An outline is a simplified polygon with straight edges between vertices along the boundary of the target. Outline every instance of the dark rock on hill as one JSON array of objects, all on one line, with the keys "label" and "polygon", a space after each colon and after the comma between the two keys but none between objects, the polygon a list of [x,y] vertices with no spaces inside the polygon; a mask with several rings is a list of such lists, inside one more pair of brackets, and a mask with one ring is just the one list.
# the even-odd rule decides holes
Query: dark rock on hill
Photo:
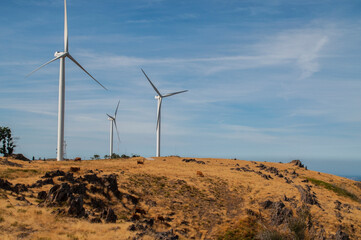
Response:
[{"label": "dark rock on hill", "polygon": [[15,159],[25,161],[30,161],[30,159],[26,158],[23,154],[19,153],[20,154],[14,154],[10,156],[13,157]]},{"label": "dark rock on hill", "polygon": [[289,163],[299,167],[304,168],[304,166],[300,160],[293,160]]}]

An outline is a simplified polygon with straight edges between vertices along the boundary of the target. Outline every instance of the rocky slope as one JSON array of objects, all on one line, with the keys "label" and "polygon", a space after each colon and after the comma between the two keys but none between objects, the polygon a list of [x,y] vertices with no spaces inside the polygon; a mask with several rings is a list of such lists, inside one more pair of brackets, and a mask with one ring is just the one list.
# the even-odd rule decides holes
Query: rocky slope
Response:
[{"label": "rocky slope", "polygon": [[299,160],[288,163],[275,163],[220,159],[194,159],[174,157],[147,159],[140,158],[84,161],[66,161],[62,162],[46,161],[23,161],[1,158],[0,163],[0,235],[7,239],[361,239],[361,183],[327,174],[307,170]]}]

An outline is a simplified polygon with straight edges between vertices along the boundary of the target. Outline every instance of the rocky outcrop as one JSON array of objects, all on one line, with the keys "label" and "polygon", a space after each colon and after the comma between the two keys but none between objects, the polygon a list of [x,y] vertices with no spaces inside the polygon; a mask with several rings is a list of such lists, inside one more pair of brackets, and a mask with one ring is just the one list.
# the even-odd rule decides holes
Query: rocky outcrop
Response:
[{"label": "rocky outcrop", "polygon": [[207,164],[203,161],[199,161],[195,159],[184,159],[181,161],[188,163],[193,162],[199,164]]},{"label": "rocky outcrop", "polygon": [[299,167],[304,168],[304,166],[300,160],[293,160],[289,163]]},{"label": "rocky outcrop", "polygon": [[31,161],[22,154],[20,153],[18,154],[12,154],[11,157],[13,157],[15,159],[25,161]]},{"label": "rocky outcrop", "polygon": [[321,207],[318,201],[315,193],[313,192],[311,192],[310,187],[307,187],[307,189],[305,189],[301,186],[299,185],[294,186],[297,188],[300,193],[301,197],[301,201],[306,204],[315,205]]},{"label": "rocky outcrop", "polygon": [[25,192],[28,191],[28,187],[26,185],[22,184],[16,184],[14,187],[12,183],[4,179],[0,178],[0,189],[2,189],[14,192],[15,193]]}]

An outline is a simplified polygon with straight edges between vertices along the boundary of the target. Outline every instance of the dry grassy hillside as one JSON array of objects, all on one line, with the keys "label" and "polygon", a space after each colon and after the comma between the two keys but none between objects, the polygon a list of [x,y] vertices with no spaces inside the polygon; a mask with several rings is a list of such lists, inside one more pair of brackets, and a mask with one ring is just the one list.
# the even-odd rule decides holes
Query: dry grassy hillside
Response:
[{"label": "dry grassy hillside", "polygon": [[[0,163],[0,239],[240,239],[361,239],[361,183],[333,175],[315,172],[296,165],[298,162],[285,164],[222,159],[185,159],[177,157],[162,157],[147,161],[142,158],[62,162],[48,161],[34,161],[30,162],[1,158]],[[145,164],[137,164],[143,160]]]}]

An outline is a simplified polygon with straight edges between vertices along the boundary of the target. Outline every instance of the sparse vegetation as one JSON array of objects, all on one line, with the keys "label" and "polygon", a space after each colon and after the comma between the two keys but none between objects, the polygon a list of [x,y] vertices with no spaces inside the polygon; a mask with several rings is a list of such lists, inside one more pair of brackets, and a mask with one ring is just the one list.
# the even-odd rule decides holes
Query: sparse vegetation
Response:
[{"label": "sparse vegetation", "polygon": [[[274,179],[265,180],[252,171],[237,172],[229,169],[234,166],[255,171],[259,171],[255,164],[240,160],[202,159],[205,164],[187,163],[176,157],[166,157],[149,161],[145,158],[143,166],[136,163],[139,158],[114,160],[69,162],[43,161],[26,162],[10,158],[0,160],[0,175],[3,180],[0,187],[0,235],[8,239],[24,238],[39,239],[46,237],[50,239],[115,239],[121,236],[129,240],[140,234],[146,239],[154,239],[154,231],[169,232],[172,228],[174,236],[178,235],[179,239],[257,239],[262,240],[295,239],[314,239],[320,236],[323,225],[325,239],[331,238],[340,223],[335,215],[335,204],[326,205],[324,201],[329,201],[330,192],[325,188],[314,189],[309,194],[316,194],[320,205],[325,211],[319,211],[320,207],[302,201],[295,185],[302,186],[305,190],[310,183],[299,177],[293,178],[294,184],[287,184],[283,177],[275,177],[274,173],[270,173]],[[50,198],[43,199],[55,185],[68,184],[72,195],[75,199],[84,193],[83,206],[86,212],[90,213],[88,218],[69,215],[69,200],[54,203],[49,201],[59,194],[52,193]],[[360,238],[361,227],[353,223],[359,221],[359,204],[335,195],[333,199],[341,201],[339,212],[344,219],[351,219],[350,224],[342,222],[347,232],[354,228],[354,239]],[[322,175],[324,181],[360,193],[353,181],[336,177]],[[101,214],[110,207],[113,209],[116,216],[115,225],[106,223]],[[292,173],[284,171],[290,168],[290,164],[264,163],[268,167],[275,167],[287,177]],[[300,170],[300,176],[313,178],[317,176],[317,172]],[[46,182],[42,187],[29,187],[28,192],[22,187]],[[101,217],[102,224],[90,223],[96,217]],[[269,199],[271,203],[270,207],[263,207],[262,202]],[[52,178],[54,183],[49,183],[49,172],[56,174]],[[198,177],[196,171],[201,171],[205,177]],[[19,166],[10,166],[8,162],[19,164]],[[79,168],[79,171],[71,171],[72,168]],[[131,226],[135,231],[129,230]]]},{"label": "sparse vegetation", "polygon": [[332,191],[341,196],[343,196],[351,199],[355,201],[360,202],[360,201],[356,195],[348,191],[347,190],[337,186],[320,180],[313,178],[308,178],[306,179],[318,186],[320,186]]},{"label": "sparse vegetation", "polygon": [[260,227],[256,218],[252,217],[246,217],[248,218],[242,220],[234,227],[230,229],[229,229],[224,233],[220,235],[217,239],[220,240],[241,240],[239,239],[246,240],[250,240],[255,239],[255,238]]},{"label": "sparse vegetation", "polygon": [[1,178],[12,179],[19,177],[29,177],[35,175],[39,173],[39,171],[35,169],[31,169],[13,168],[8,168],[4,170],[0,170],[0,176]]},{"label": "sparse vegetation", "polygon": [[93,160],[99,160],[100,159],[100,155],[96,154],[94,154],[93,157],[90,158]]},{"label": "sparse vegetation", "polygon": [[0,144],[2,145],[0,148],[0,154],[3,154],[5,157],[10,156],[13,154],[14,149],[16,146],[13,141],[12,132],[11,134],[11,129],[7,127],[1,127],[0,125]]}]

